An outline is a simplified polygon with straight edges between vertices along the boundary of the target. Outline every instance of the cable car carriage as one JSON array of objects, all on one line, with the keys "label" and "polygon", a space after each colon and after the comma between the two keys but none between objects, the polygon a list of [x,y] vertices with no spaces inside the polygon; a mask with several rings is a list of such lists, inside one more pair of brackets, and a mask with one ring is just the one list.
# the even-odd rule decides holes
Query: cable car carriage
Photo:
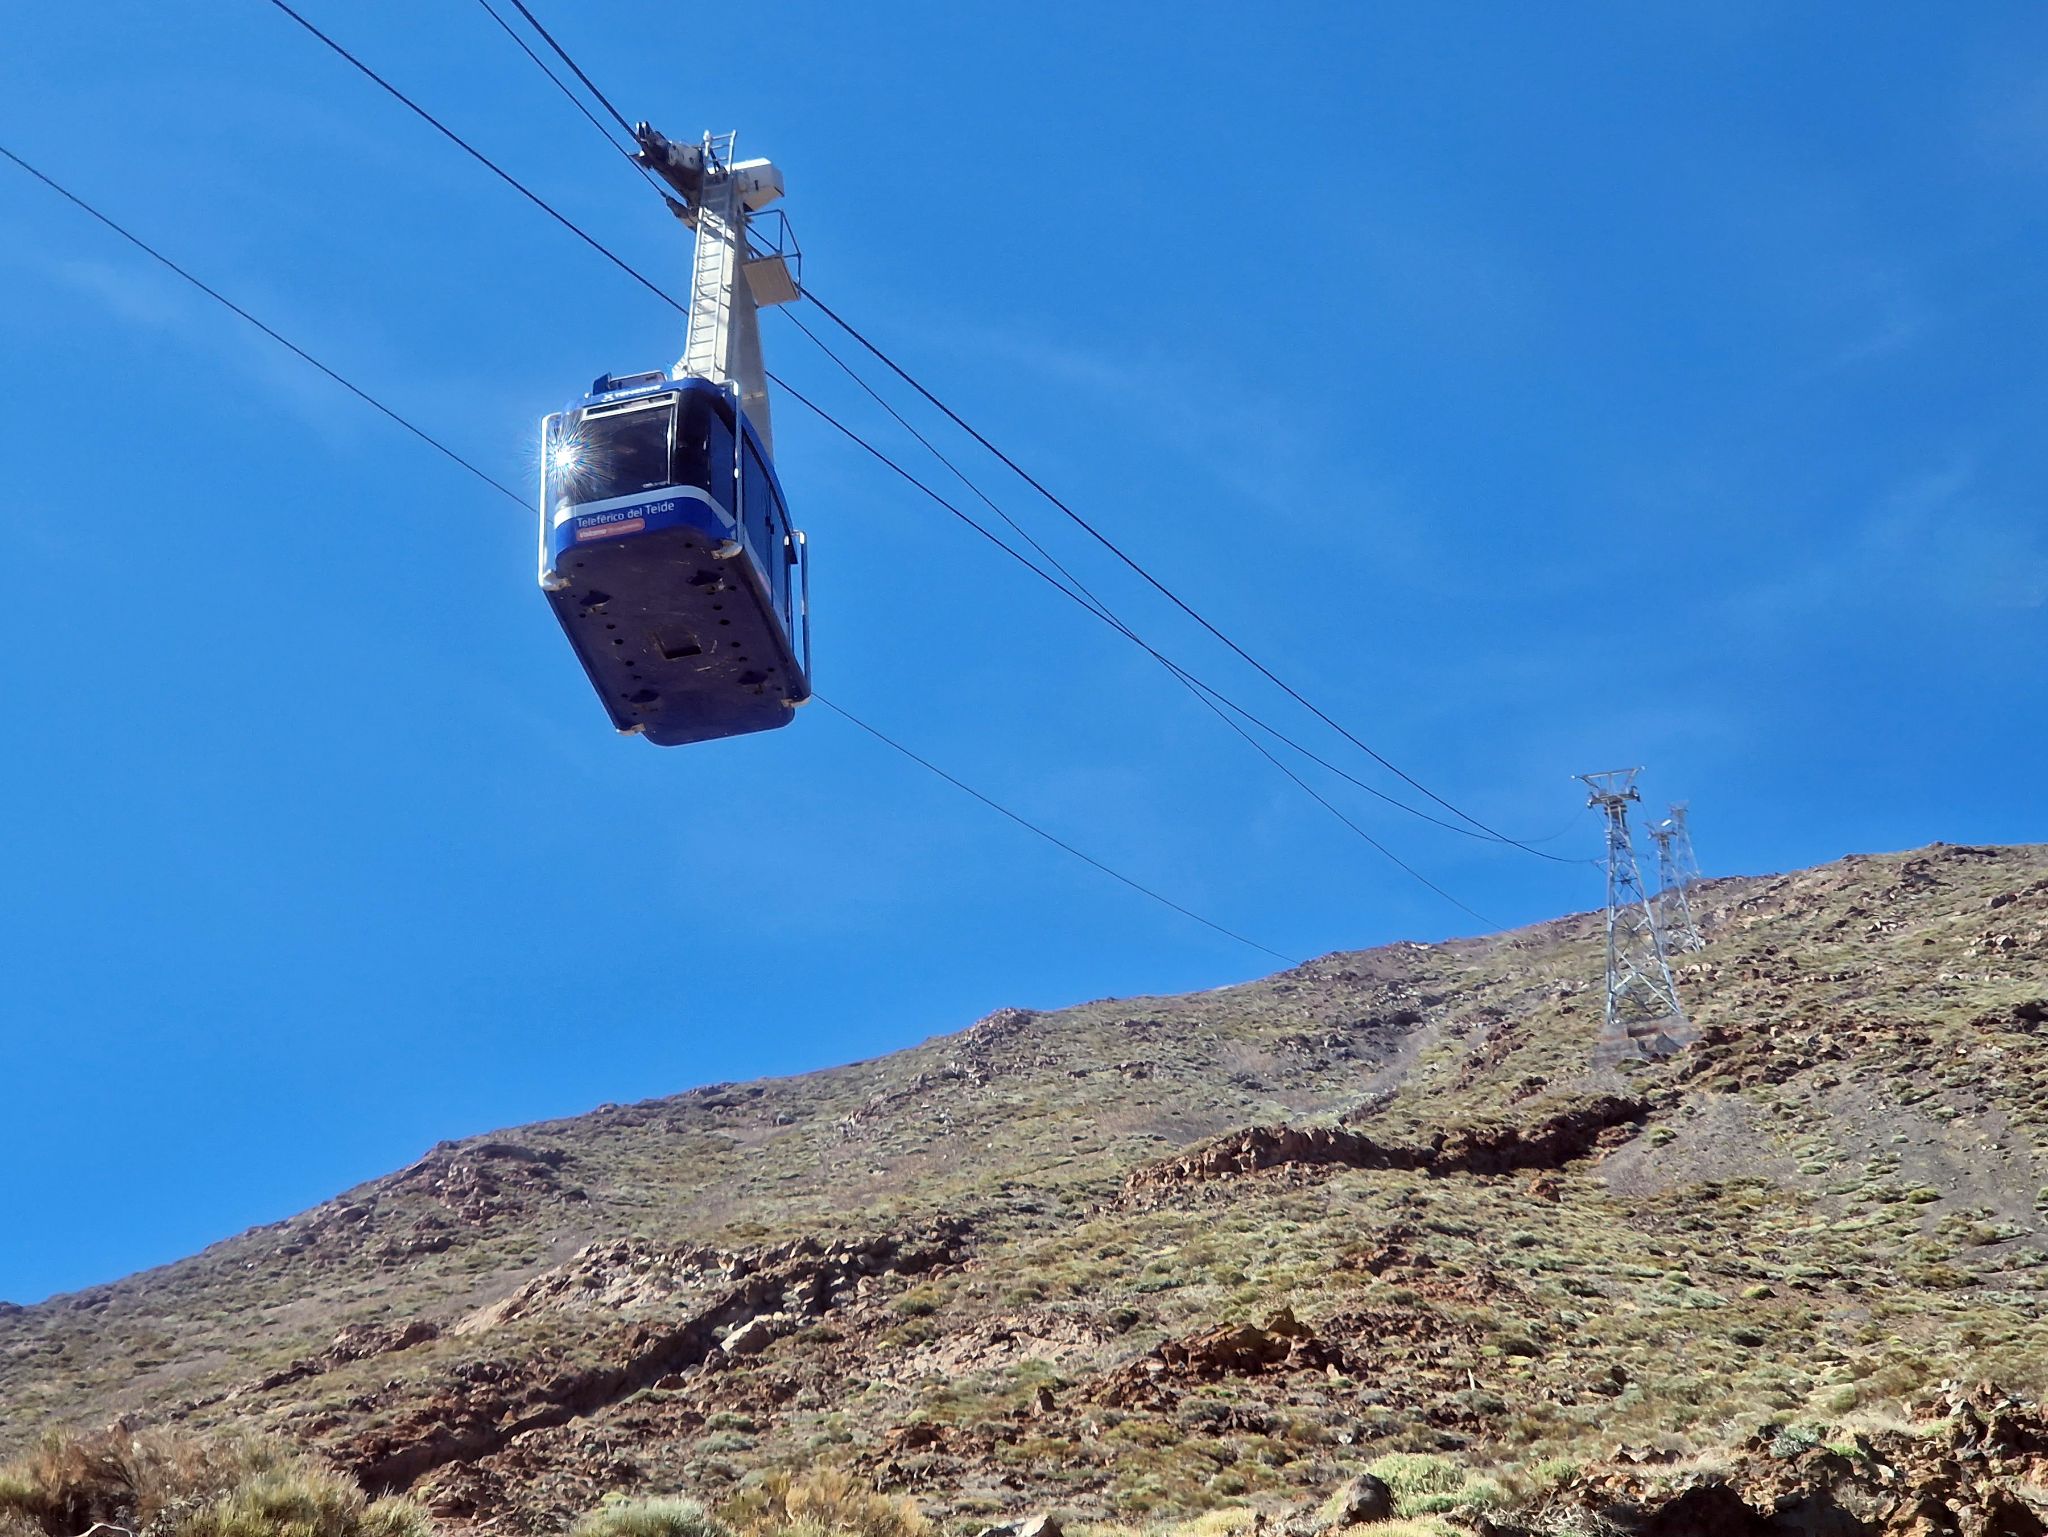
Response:
[{"label": "cable car carriage", "polygon": [[780,235],[763,250],[750,241],[750,218],[783,195],[782,173],[767,159],[735,160],[735,135],[706,135],[696,146],[669,140],[644,123],[636,125],[637,160],[675,191],[667,206],[695,235],[684,355],[672,371],[599,377],[583,401],[542,422],[539,584],[616,728],[668,747],[781,727],[811,694],[805,537],[792,527],[774,466],[757,311],[799,298],[792,260],[801,258],[778,211]]},{"label": "cable car carriage", "polygon": [[546,418],[542,428],[541,588],[617,729],[672,746],[781,727],[809,696],[808,586],[804,536],[793,528],[768,452],[740,405],[737,387],[657,372],[597,378],[582,404]]}]

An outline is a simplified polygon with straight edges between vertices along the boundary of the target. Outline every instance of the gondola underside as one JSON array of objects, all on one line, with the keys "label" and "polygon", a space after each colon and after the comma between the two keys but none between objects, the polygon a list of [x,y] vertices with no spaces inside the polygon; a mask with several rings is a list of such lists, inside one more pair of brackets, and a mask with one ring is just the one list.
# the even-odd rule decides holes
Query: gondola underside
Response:
[{"label": "gondola underside", "polygon": [[567,584],[547,594],[550,605],[619,731],[638,732],[657,745],[674,746],[782,727],[809,691],[782,641],[780,628],[747,574],[745,556],[717,559],[719,543],[693,527],[679,526],[634,532],[577,544],[559,554],[554,568]]}]

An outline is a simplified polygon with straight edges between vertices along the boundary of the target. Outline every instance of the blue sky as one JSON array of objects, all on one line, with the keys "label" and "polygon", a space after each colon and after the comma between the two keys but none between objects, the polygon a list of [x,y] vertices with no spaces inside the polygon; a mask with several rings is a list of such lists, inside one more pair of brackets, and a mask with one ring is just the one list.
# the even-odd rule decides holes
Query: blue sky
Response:
[{"label": "blue sky", "polygon": [[[1500,828],[1594,853],[1573,772],[1642,761],[1650,799],[1688,798],[1709,873],[1769,870],[1933,840],[2040,840],[2048,744],[2041,266],[2048,173],[2048,14],[2035,7],[1555,7],[754,5],[716,68],[693,30],[701,11],[556,2],[540,12],[624,110],[682,136],[729,126],[784,167],[809,282],[1188,598],[1397,763]],[[4,164],[0,166],[0,365],[12,572],[4,636],[8,1115],[0,1119],[0,1297],[28,1300],[167,1260],[409,1161],[437,1139],[731,1079],[858,1059],[965,1025],[991,1008],[1218,986],[1271,964],[1075,863],[817,709],[769,736],[668,752],[613,737],[532,583],[531,521]],[[0,139],[505,480],[529,474],[534,424],[600,372],[666,365],[681,346],[674,317],[257,0],[182,8],[117,1],[17,14],[0,65]],[[1356,840],[1134,652],[786,403],[776,417],[783,481],[812,545],[820,689],[1097,858],[1292,956],[1480,928]],[[683,232],[475,5],[306,0],[306,12],[644,270],[683,286]],[[1399,855],[1503,926],[1598,904],[1599,876],[1415,824],[1311,768],[1308,776]],[[1350,768],[1371,769],[993,470],[983,483],[1159,643]],[[916,464],[915,453],[790,326],[769,318],[770,364]]]}]

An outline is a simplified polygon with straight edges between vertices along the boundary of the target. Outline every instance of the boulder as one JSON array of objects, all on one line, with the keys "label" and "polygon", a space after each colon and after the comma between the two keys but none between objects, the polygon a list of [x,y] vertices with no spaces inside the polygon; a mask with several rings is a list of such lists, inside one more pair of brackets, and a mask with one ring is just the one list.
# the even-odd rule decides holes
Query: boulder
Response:
[{"label": "boulder", "polygon": [[1360,1474],[1343,1484],[1332,1497],[1328,1509],[1332,1527],[1342,1528],[1390,1519],[1395,1513],[1394,1497],[1390,1488],[1382,1479],[1370,1474]]},{"label": "boulder", "polygon": [[764,1317],[757,1317],[734,1329],[722,1342],[722,1349],[730,1356],[748,1356],[757,1354],[766,1349],[776,1336],[774,1326]]}]

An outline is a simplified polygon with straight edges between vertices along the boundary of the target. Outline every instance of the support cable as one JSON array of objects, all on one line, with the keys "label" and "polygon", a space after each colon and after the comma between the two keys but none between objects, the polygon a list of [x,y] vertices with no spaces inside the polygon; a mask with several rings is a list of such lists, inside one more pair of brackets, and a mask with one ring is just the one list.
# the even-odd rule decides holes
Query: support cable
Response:
[{"label": "support cable", "polygon": [[1418,882],[1489,929],[1498,929],[1502,926],[1471,907],[1401,859],[1366,831],[1311,785],[1215,703],[1198,693],[1197,697],[1263,757],[1351,831]]},{"label": "support cable", "polygon": [[675,309],[686,311],[683,305],[482,153],[295,10],[283,0],[270,0],[271,4],[526,199],[647,290]]},{"label": "support cable", "polygon": [[780,312],[859,388],[981,502],[1086,601],[1087,605],[1126,634],[1131,633],[1092,591],[1005,510],[993,500],[939,448],[864,379],[795,314],[785,307]]},{"label": "support cable", "polygon": [[1371,795],[1430,824],[1486,843],[1496,841],[1416,808],[1359,779],[1309,749],[1153,647],[1077,583],[1073,587],[1043,569],[973,517],[784,379],[770,373],[767,378],[786,394],[996,548],[1151,656],[1207,703],[1220,704],[1321,767]]},{"label": "support cable", "polygon": [[[972,436],[1146,580],[1277,685],[1399,777],[1476,828],[1489,840],[1504,843],[1549,861],[1573,863],[1506,836],[1474,818],[1394,766],[1309,702],[1184,602],[981,435],[841,317],[806,291],[806,297],[850,336]],[[423,120],[672,309],[687,315],[686,306],[557,210],[281,0],[269,2]],[[820,415],[820,410],[770,371],[765,377]],[[518,0],[512,1],[567,62],[568,57]],[[1373,790],[1391,804],[1431,822],[1437,819]],[[921,490],[955,511],[915,478],[906,476]],[[620,115],[594,86],[589,87],[616,117]],[[589,77],[568,60],[587,86]]]},{"label": "support cable", "polygon": [[[1543,840],[1524,841],[1505,835],[1470,814],[1405,772],[1313,703],[1194,608],[980,432],[846,320],[807,289],[803,295],[828,318],[1055,507],[1210,634],[1310,712],[1390,772],[1474,828],[1487,839],[1515,847],[1538,858],[1563,863],[1581,862],[1551,854],[1533,845]],[[574,59],[537,19],[522,0],[510,0],[524,18],[630,136],[635,130]],[[983,500],[1049,562],[1058,566],[1047,551],[974,486],[914,429],[908,429]],[[1381,798],[1416,815],[1425,815],[1383,794]],[[901,416],[885,405],[900,423]],[[1072,574],[1058,567],[1072,581]],[[812,335],[798,320],[799,328]]]},{"label": "support cable", "polygon": [[[502,483],[379,399],[365,391],[193,273],[1,144],[0,155],[68,202],[309,365],[483,483],[531,512],[530,500]],[[832,702],[821,698],[820,702],[887,745],[1014,822],[1135,891],[1212,930],[1291,966],[1297,960],[1229,929],[1125,875],[990,798]]]},{"label": "support cable", "polygon": [[[1303,757],[1389,805],[1430,824],[1465,837],[1491,843],[1500,840],[1441,818],[1392,796],[1325,759],[1153,648],[965,473],[796,316],[785,311],[787,318],[857,385],[1041,557],[1073,590],[1066,593],[1162,664],[1179,681],[1200,697],[1212,698]],[[901,469],[811,402],[798,396],[801,403],[901,474]],[[919,491],[987,537],[988,533],[921,482],[906,476]],[[1045,572],[1025,563],[1041,580],[1049,580]],[[785,382],[776,379],[777,386],[796,395]]]},{"label": "support cable", "polygon": [[[910,474],[888,457],[831,416],[807,397],[784,380],[771,371],[766,372],[767,379],[808,409],[844,434],[890,468],[895,471],[917,489],[957,517],[961,518],[984,537],[994,544],[1000,549],[1018,560],[1042,579],[1046,580],[1082,606],[1137,644],[1167,667],[1170,672],[1195,687],[1217,696],[1231,709],[1244,716],[1297,751],[1310,758],[1354,785],[1386,803],[1432,824],[1464,835],[1481,838],[1484,841],[1511,843],[1541,858],[1557,862],[1575,863],[1508,839],[1468,817],[1464,818],[1480,829],[1478,833],[1470,833],[1465,829],[1454,825],[1373,787],[1329,763],[1251,714],[1242,707],[1224,698],[1209,686],[1189,674],[1177,664],[1172,662],[1145,642],[1113,615],[1100,605],[1099,600],[1093,598],[1092,594],[1087,595],[1074,591],[1035,565],[1026,557],[1020,555],[987,529],[970,518],[928,486]],[[539,208],[678,313],[688,314],[687,306],[642,274],[572,221],[558,211],[318,28],[301,16],[283,0],[270,0],[273,5],[303,27],[313,36],[423,120],[433,127],[447,139],[512,187],[533,204]],[[834,313],[821,304],[818,307],[843,328],[849,330],[856,340],[879,357],[882,355],[874,348],[873,344],[851,330],[851,328]],[[1454,904],[1470,914],[1473,910],[1455,898],[1449,896],[1442,889],[1418,874],[1415,876],[1431,889],[1445,895]],[[893,363],[890,366],[912,384],[919,392],[935,400],[932,396]],[[1461,816],[1466,815],[1431,793],[1426,788],[1417,784],[1417,788],[1423,789],[1432,799],[1437,799],[1449,809]],[[1388,856],[1399,867],[1411,874],[1417,874],[1407,865],[1390,854]],[[1044,549],[1020,529],[1017,530],[1035,549],[1039,549],[1042,554]],[[1014,528],[1017,527],[1012,519],[998,507],[995,509]],[[931,447],[928,441],[912,427],[913,434],[928,447]],[[518,7],[532,22],[533,18],[523,5]],[[984,501],[989,499],[969,482],[970,486],[978,495],[981,495]],[[579,79],[584,79],[586,84],[590,83],[578,68],[577,72]],[[1384,853],[1387,851],[1375,841],[1367,839]],[[554,44],[551,37],[548,39],[560,54],[562,51],[558,44]],[[617,117],[616,108],[610,108],[610,104],[606,102],[607,107]],[[870,388],[855,376],[864,389]],[[943,455],[938,456],[952,468],[953,468]],[[593,93],[598,94],[600,100],[603,100],[601,93],[596,93],[592,86]],[[938,450],[936,448],[932,448],[932,452],[938,455]],[[1078,517],[1066,508],[1070,516]],[[1050,495],[1040,487],[1042,494]],[[1053,561],[1050,555],[1046,555],[1048,561]],[[1121,557],[1131,564],[1128,557]],[[539,29],[538,23],[534,23],[538,31]],[[513,0],[516,6],[519,0]],[[993,508],[995,505],[993,502],[989,503]],[[1405,780],[1409,776],[1401,775]],[[1346,819],[1347,825],[1353,825]],[[571,67],[576,68],[571,60]],[[868,393],[874,394],[871,388]],[[890,414],[895,415],[893,408]],[[1121,550],[1116,553],[1122,556]],[[543,36],[548,36],[543,30]],[[1094,531],[1092,528],[1089,530],[1092,534]],[[960,473],[957,469],[953,473]],[[896,418],[901,421],[900,415]],[[846,367],[842,362],[841,367]],[[1098,533],[1097,538],[1102,538]],[[1330,722],[1333,726],[1337,723]],[[903,424],[908,427],[908,423]]]},{"label": "support cable", "polygon": [[647,184],[660,191],[660,184],[635,157],[635,151],[620,144],[607,127],[589,109],[505,19],[490,0],[477,0],[480,6],[523,53],[603,138],[606,144],[625,158]]},{"label": "support cable", "polygon": [[487,484],[527,508],[529,501],[390,407],[374,397],[106,215],[3,146],[0,155],[104,226],[311,366],[413,436]]},{"label": "support cable", "polygon": [[[1005,554],[1106,623],[1144,651],[1295,784],[1386,859],[1434,893],[1489,928],[1499,926],[1397,856],[1310,785],[1224,711],[1234,712],[1302,755],[1354,785],[1429,822],[1465,836],[1479,836],[1391,798],[1312,752],[1189,672],[1141,638],[1076,581],[1072,588],[1044,571],[994,533],[784,381],[776,380],[777,386]],[[934,448],[933,452],[952,469],[950,462]]]},{"label": "support cable", "polygon": [[857,727],[1019,825],[1136,891],[1227,937],[1291,965],[1298,965],[1299,961],[1210,920],[1111,868],[979,792],[823,696],[813,695],[818,701]]},{"label": "support cable", "polygon": [[521,0],[511,0],[512,4],[548,45],[619,124],[629,137],[637,139],[635,129],[548,31]]},{"label": "support cable", "polygon": [[973,426],[807,288],[805,298],[838,327],[1118,559],[1196,623],[1280,689],[1380,765],[1448,811],[1498,841],[1545,859],[1559,858],[1502,833],[1454,804],[1403,770],[1342,725],[1188,603]]}]

